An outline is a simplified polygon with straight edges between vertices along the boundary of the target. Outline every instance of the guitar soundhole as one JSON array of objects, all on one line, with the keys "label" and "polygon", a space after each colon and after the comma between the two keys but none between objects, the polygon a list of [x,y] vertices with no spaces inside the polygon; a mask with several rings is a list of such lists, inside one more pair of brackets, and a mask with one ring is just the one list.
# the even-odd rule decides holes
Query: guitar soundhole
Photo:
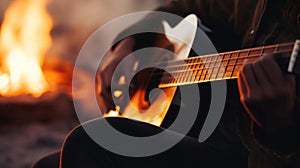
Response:
[{"label": "guitar soundhole", "polygon": [[[161,93],[158,88],[158,86],[160,83],[161,78],[164,73],[165,76],[165,71],[162,70],[157,68],[145,68],[136,74],[131,81],[130,86],[134,86],[130,89],[129,94],[131,101],[137,108],[141,110],[145,110],[149,108],[151,104],[151,101],[155,100],[159,95]],[[140,98],[134,100],[134,102],[132,98],[137,95]]]}]

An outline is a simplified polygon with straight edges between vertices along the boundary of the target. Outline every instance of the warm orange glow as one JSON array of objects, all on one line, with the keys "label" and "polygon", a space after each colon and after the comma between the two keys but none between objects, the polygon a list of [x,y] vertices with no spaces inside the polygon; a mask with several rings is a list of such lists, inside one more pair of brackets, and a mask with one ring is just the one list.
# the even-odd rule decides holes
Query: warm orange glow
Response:
[{"label": "warm orange glow", "polygon": [[105,117],[121,117],[128,118],[145,122],[153,125],[160,126],[162,123],[167,113],[168,108],[169,108],[176,90],[176,87],[170,87],[164,89],[164,93],[160,93],[159,95],[146,110],[141,110],[139,105],[143,103],[142,99],[140,98],[144,96],[144,91],[142,90],[138,90],[131,99],[131,103],[127,103],[129,104],[123,109],[119,109],[121,108],[118,106],[116,107],[116,111],[112,111],[112,110],[102,116]]},{"label": "warm orange glow", "polygon": [[114,110],[110,110],[108,113],[104,113],[103,116],[104,117],[121,117],[123,116],[119,114],[120,110],[120,108],[121,107],[117,106],[115,112]]},{"label": "warm orange glow", "polygon": [[51,39],[50,32],[53,24],[51,18],[47,12],[46,8],[47,0],[15,0],[7,10],[5,14],[4,20],[1,28],[0,37],[0,95],[7,96],[14,96],[22,94],[31,94],[36,97],[39,96],[48,90],[48,85],[41,68],[47,51],[51,45]]}]

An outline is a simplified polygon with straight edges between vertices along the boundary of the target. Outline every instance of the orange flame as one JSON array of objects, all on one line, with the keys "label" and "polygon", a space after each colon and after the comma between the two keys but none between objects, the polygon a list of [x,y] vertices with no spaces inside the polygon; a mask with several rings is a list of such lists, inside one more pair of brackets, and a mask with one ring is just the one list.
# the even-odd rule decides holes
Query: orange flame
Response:
[{"label": "orange flame", "polygon": [[22,94],[30,94],[36,97],[39,96],[48,90],[48,85],[41,68],[47,51],[52,44],[50,33],[53,24],[51,18],[47,12],[46,8],[47,0],[15,0],[7,10],[5,15],[0,34],[0,95],[9,96],[14,96]]},{"label": "orange flame", "polygon": [[131,99],[131,103],[127,103],[129,104],[122,110],[122,114],[119,114],[121,110],[119,106],[116,106],[116,110],[115,111],[111,110],[103,115],[103,117],[121,117],[128,118],[145,122],[153,125],[160,126],[162,123],[164,119],[171,104],[174,95],[176,90],[176,87],[171,87],[164,89],[164,93],[160,93],[157,97],[151,104],[151,105],[148,109],[141,111],[138,106],[133,105],[133,104],[137,104],[141,101],[140,96],[141,98],[140,94],[144,95],[142,90],[138,90],[135,94]]}]

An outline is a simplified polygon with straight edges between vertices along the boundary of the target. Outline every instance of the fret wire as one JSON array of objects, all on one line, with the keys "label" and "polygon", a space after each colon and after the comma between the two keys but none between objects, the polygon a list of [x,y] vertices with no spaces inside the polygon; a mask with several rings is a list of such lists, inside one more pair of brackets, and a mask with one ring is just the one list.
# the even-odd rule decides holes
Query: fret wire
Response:
[{"label": "fret wire", "polygon": [[231,53],[229,56],[229,60],[228,58],[225,68],[225,70],[223,76],[223,78],[226,77],[226,72],[228,68],[228,65],[230,61],[229,61],[231,58]]},{"label": "fret wire", "polygon": [[213,63],[213,67],[210,74],[209,79],[210,80],[214,71],[214,65],[215,67],[217,60],[218,62],[218,56],[216,56],[215,61]]},{"label": "fret wire", "polygon": [[263,45],[262,48],[260,52],[261,57],[260,55],[261,58],[264,54],[264,51],[265,47]]},{"label": "fret wire", "polygon": [[200,68],[201,72],[200,72],[198,80],[201,80],[202,76],[203,77],[205,69],[205,66],[203,62],[207,61],[206,60],[206,58],[201,58],[200,56],[200,62],[201,60],[200,64]]},{"label": "fret wire", "polygon": [[264,46],[262,46],[261,53],[262,56],[264,53]]},{"label": "fret wire", "polygon": [[[196,76],[200,75],[200,71],[199,71],[201,64],[197,64],[196,67],[197,71],[196,72]],[[199,62],[199,60],[198,58],[196,62]],[[195,78],[196,81],[199,79]]]},{"label": "fret wire", "polygon": [[191,64],[188,64],[186,67],[186,68],[188,71],[188,73],[186,73],[185,78],[185,82],[188,82],[190,79],[191,74],[190,76],[191,72],[190,68],[191,70],[192,68],[191,69],[193,62],[194,59],[188,61],[191,61]]},{"label": "fret wire", "polygon": [[[204,64],[200,64],[201,71],[199,76],[198,80],[200,80],[203,74],[204,68]],[[200,58],[200,60],[201,60],[201,59]]]},{"label": "fret wire", "polygon": [[279,44],[277,44],[275,48],[275,52],[279,51],[278,50]]},{"label": "fret wire", "polygon": [[[197,69],[196,76],[200,75],[201,76],[200,70],[201,66],[201,64],[197,64],[196,67]],[[200,60],[198,57],[197,62],[201,62],[198,60]],[[196,80],[199,80],[197,77]]]},{"label": "fret wire", "polygon": [[[203,73],[204,73],[202,77],[201,76],[201,80],[203,78],[204,81],[208,72],[207,69],[208,71],[207,67],[207,63],[204,63],[203,66]],[[207,61],[208,63],[210,62],[208,61]]]},{"label": "fret wire", "polygon": [[192,72],[191,70],[190,74],[188,78],[190,78],[187,80],[192,81],[190,80],[195,80],[194,76],[195,76],[194,72],[196,71],[193,70],[196,64],[195,63],[196,59],[195,59],[192,61],[193,65],[191,66]]},{"label": "fret wire", "polygon": [[240,53],[239,52],[236,58],[231,72],[230,77],[232,77],[234,72],[235,67]]},{"label": "fret wire", "polygon": [[185,82],[188,82],[190,80],[190,76],[193,62],[193,60],[188,60],[191,61],[191,64],[189,64],[186,66],[188,70],[188,72],[185,76]]},{"label": "fret wire", "polygon": [[[195,76],[198,76],[199,72],[197,69],[194,73]],[[195,66],[196,70],[199,66],[199,64],[196,64]],[[196,82],[198,79],[194,77],[193,77]],[[197,63],[198,62],[198,58],[195,62]]]},{"label": "fret wire", "polygon": [[208,73],[209,73],[208,69],[211,61],[212,61],[212,57],[210,57],[210,61],[204,63],[207,64],[208,63],[207,67],[206,65],[205,68],[206,69],[205,72],[204,78],[205,80]]},{"label": "fret wire", "polygon": [[221,69],[224,59],[225,55],[224,53],[221,59],[220,64],[217,71],[215,78],[216,79],[218,77],[220,69]]},{"label": "fret wire", "polygon": [[[184,72],[184,68],[186,67],[179,67],[180,70]],[[178,74],[180,75],[180,79],[182,80],[181,76],[183,76],[183,73]],[[177,82],[181,82],[183,81],[179,81]]]},{"label": "fret wire", "polygon": [[[184,76],[183,75],[184,79],[183,82],[187,82],[188,81],[188,77],[190,72],[189,68],[190,70],[189,64],[187,64],[185,70],[187,70],[187,74],[186,72]],[[189,59],[188,61],[190,61]]]},{"label": "fret wire", "polygon": [[[191,81],[191,77],[194,75],[191,75],[195,72],[192,70],[188,73],[187,80],[187,82]],[[188,67],[191,69],[193,69],[195,59],[193,59],[191,61],[192,63],[193,64]]]},{"label": "fret wire", "polygon": [[188,67],[184,66],[183,71],[184,71],[181,75],[181,81],[179,81],[183,83],[185,79],[186,74],[185,70],[186,71],[187,68]]},{"label": "fret wire", "polygon": [[[178,82],[184,82],[181,80],[185,80],[182,78],[184,75],[184,73],[181,73],[180,76],[181,76],[180,79],[182,79]],[[182,69],[183,72],[185,69],[185,67],[183,67],[179,69]]]},{"label": "fret wire", "polygon": [[[185,73],[184,78],[184,82],[190,81],[189,80],[189,76],[191,67],[190,69],[189,65],[191,64],[187,64],[186,68],[185,68],[187,71],[187,73]],[[194,60],[186,60],[187,62],[192,61]]]},{"label": "fret wire", "polygon": [[210,79],[214,69],[214,65],[216,61],[212,61],[214,60],[214,57],[211,57],[211,60],[208,67],[208,77],[207,75],[208,79],[209,81]]},{"label": "fret wire", "polygon": [[247,55],[247,59],[249,59],[251,50],[249,48]]},{"label": "fret wire", "polygon": [[201,66],[202,68],[201,69],[201,73],[199,77],[199,79],[200,81],[203,77],[204,79],[205,71],[206,73],[205,64],[204,62],[206,62],[208,57],[204,57],[206,58],[201,58],[202,62]]}]

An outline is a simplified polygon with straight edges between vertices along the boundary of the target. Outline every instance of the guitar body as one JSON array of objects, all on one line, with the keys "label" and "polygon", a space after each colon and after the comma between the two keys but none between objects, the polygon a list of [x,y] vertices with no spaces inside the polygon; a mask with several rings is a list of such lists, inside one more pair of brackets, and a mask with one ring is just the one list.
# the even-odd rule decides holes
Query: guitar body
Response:
[{"label": "guitar body", "polygon": [[[148,71],[137,75],[137,80],[138,82],[144,81],[144,87],[139,87],[134,91],[130,97],[130,102],[126,103],[126,105],[121,108],[120,111],[123,117],[129,118],[142,121],[153,124],[159,126],[161,125],[169,108],[171,104],[177,88],[176,86],[164,88],[159,90],[155,88],[151,88],[151,79],[146,76],[152,71]],[[166,35],[166,40],[172,44],[172,49],[175,54],[173,60],[182,60],[188,58],[191,48],[193,44],[197,29],[198,19],[195,15],[189,15],[180,23],[175,27],[171,28],[167,22],[163,22],[164,31]],[[160,61],[165,58],[159,54],[161,57],[155,57],[150,61]],[[184,42],[180,42],[178,39],[182,40]],[[148,92],[150,87],[150,92]]]}]

